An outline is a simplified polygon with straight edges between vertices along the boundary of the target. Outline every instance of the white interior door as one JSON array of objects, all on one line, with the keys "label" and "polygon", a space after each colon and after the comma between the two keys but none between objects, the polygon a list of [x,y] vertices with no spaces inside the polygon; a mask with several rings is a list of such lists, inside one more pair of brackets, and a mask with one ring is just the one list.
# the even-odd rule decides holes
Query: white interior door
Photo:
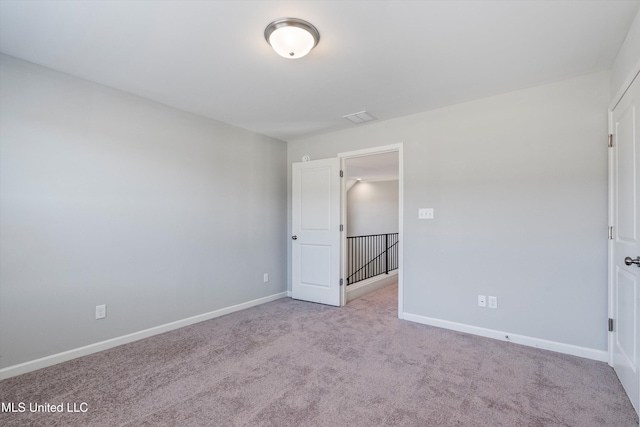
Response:
[{"label": "white interior door", "polygon": [[612,214],[613,236],[611,260],[613,336],[611,341],[612,364],[636,411],[640,410],[640,379],[638,345],[640,341],[639,315],[640,257],[640,250],[638,225],[640,212],[639,200],[640,182],[640,152],[638,131],[640,133],[640,77],[637,77],[612,113],[612,128],[614,140],[612,155]]},{"label": "white interior door", "polygon": [[339,158],[293,163],[292,183],[292,298],[336,306],[340,306],[340,165]]}]

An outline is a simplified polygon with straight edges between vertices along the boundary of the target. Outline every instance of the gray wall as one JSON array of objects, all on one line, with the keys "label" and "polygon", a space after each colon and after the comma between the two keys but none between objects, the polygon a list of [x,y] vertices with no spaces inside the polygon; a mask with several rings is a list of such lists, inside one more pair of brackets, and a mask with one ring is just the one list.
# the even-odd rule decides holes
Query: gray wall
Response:
[{"label": "gray wall", "polygon": [[[0,254],[0,367],[5,367],[277,293],[286,291],[286,143],[181,111],[8,57],[0,56]],[[95,305],[107,304],[107,319],[95,320]],[[270,283],[262,283],[265,272],[270,273]]]},{"label": "gray wall", "polygon": [[375,234],[398,233],[398,180],[386,181],[360,182],[355,184],[347,193],[347,236],[357,236]]},{"label": "gray wall", "polygon": [[[609,100],[609,74],[603,72],[391,120],[358,125],[349,130],[289,141],[288,156],[290,164],[308,153],[312,159],[335,157],[336,153],[403,142],[404,153],[404,310],[408,313],[601,350],[607,349],[606,319],[607,315],[607,108]],[[498,296],[499,310],[477,308],[477,294]],[[436,220],[418,220],[417,214],[420,207],[434,207]]]}]

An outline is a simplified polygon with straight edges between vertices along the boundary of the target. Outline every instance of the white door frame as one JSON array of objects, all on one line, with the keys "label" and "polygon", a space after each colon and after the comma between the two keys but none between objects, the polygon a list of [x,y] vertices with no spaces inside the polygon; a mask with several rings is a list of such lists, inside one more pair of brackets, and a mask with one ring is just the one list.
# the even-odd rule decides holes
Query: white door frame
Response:
[{"label": "white door frame", "polygon": [[[347,159],[352,158],[385,153],[394,152],[398,152],[399,180],[399,195],[398,199],[399,219],[398,229],[399,233],[398,252],[398,317],[403,319],[403,246],[404,242],[403,233],[403,202],[404,184],[403,161],[403,142],[394,144],[347,152],[337,154],[340,160],[341,170],[345,171],[345,163]],[[346,225],[347,217],[346,194],[346,180],[343,179],[341,183],[341,223]],[[341,234],[341,277],[346,277],[346,232]],[[345,305],[347,300],[346,295],[346,283],[341,289],[341,305]]]}]

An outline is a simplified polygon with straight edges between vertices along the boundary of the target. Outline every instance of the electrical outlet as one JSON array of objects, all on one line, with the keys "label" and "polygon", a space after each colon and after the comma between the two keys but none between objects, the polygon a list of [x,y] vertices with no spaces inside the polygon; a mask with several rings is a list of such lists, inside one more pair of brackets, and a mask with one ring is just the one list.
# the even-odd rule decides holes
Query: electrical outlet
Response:
[{"label": "electrical outlet", "polygon": [[102,304],[104,305],[97,305],[95,309],[95,318],[97,319],[101,319],[106,317],[106,305]]},{"label": "electrical outlet", "polygon": [[485,295],[478,295],[478,306],[482,307],[486,307],[487,304],[486,297]]},{"label": "electrical outlet", "polygon": [[263,282],[266,283],[269,281],[269,275],[268,273],[264,273],[263,278]]},{"label": "electrical outlet", "polygon": [[493,296],[489,296],[488,299],[488,304],[489,308],[493,309],[497,309],[498,308],[497,297]]}]

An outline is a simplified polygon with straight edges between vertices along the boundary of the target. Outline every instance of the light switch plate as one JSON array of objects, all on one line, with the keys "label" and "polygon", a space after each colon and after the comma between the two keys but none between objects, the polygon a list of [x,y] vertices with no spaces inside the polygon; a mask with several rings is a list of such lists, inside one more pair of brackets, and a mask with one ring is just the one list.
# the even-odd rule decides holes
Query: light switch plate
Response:
[{"label": "light switch plate", "polygon": [[434,209],[432,208],[419,208],[419,219],[434,219]]},{"label": "light switch plate", "polygon": [[488,299],[488,307],[492,309],[497,309],[498,307],[497,297],[495,296],[489,296]]},{"label": "light switch plate", "polygon": [[100,305],[96,306],[95,314],[95,318],[98,319],[102,319],[106,317],[106,305],[104,304],[102,305]]}]

